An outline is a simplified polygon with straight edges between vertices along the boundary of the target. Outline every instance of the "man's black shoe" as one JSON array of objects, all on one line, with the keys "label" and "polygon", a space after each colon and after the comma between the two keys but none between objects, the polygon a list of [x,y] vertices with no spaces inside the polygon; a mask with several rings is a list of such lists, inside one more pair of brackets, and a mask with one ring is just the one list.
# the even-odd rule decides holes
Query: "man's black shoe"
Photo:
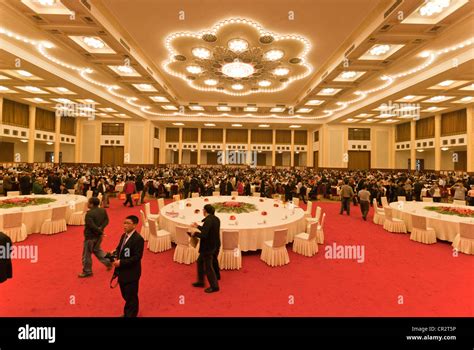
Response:
[{"label": "man's black shoe", "polygon": [[206,288],[204,291],[207,293],[211,293],[220,291],[219,290],[219,288],[215,288],[209,287],[210,288]]},{"label": "man's black shoe", "polygon": [[191,286],[198,287],[204,287],[204,283],[202,282],[195,282],[191,284],[193,285]]},{"label": "man's black shoe", "polygon": [[93,275],[93,273],[82,273],[78,275],[79,278],[83,278],[92,277]]}]

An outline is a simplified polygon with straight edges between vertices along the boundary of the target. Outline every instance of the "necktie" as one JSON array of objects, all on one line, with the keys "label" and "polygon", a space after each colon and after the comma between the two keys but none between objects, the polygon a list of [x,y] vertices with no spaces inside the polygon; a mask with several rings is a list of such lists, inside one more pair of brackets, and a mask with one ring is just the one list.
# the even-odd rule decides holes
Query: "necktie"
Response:
[{"label": "necktie", "polygon": [[127,236],[129,235],[125,234],[120,250],[119,255],[120,256],[125,244],[126,244],[127,238]]}]

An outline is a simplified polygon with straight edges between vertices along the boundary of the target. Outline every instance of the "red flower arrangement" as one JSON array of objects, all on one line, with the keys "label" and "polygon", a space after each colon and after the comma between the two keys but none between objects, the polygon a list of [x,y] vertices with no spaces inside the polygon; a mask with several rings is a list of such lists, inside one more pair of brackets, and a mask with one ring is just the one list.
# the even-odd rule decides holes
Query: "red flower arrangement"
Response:
[{"label": "red flower arrangement", "polygon": [[237,199],[235,197],[231,197],[232,201],[233,200]]},{"label": "red flower arrangement", "polygon": [[50,198],[42,198],[22,197],[16,197],[14,198],[10,198],[3,200],[0,201],[0,209],[5,209],[17,207],[25,207],[29,206],[46,204],[51,203],[56,201],[56,199]]},{"label": "red flower arrangement", "polygon": [[465,208],[454,207],[440,206],[429,206],[424,208],[427,210],[434,211],[439,213],[441,214],[450,215],[454,215],[462,217],[467,217],[474,218],[474,210],[469,209]]},{"label": "red flower arrangement", "polygon": [[237,207],[241,207],[241,203],[239,202],[234,202],[228,201],[230,202],[224,202],[224,206],[227,207],[231,207],[235,208]]},{"label": "red flower arrangement", "polygon": [[205,197],[204,202],[208,202],[209,200],[210,199],[206,198]]},{"label": "red flower arrangement", "polygon": [[259,199],[260,202],[264,202],[264,199],[262,198]]},{"label": "red flower arrangement", "polygon": [[186,203],[186,207],[190,207],[193,205],[190,203]]},{"label": "red flower arrangement", "polygon": [[261,215],[266,216],[267,214],[267,212],[265,211],[263,211],[262,210]]},{"label": "red flower arrangement", "polygon": [[279,207],[279,204],[276,203],[272,206],[276,207]]},{"label": "red flower arrangement", "polygon": [[236,220],[236,217],[233,215],[231,215],[229,219],[232,220]]},{"label": "red flower arrangement", "polygon": [[198,214],[200,211],[200,209],[195,209],[194,212],[196,214]]}]

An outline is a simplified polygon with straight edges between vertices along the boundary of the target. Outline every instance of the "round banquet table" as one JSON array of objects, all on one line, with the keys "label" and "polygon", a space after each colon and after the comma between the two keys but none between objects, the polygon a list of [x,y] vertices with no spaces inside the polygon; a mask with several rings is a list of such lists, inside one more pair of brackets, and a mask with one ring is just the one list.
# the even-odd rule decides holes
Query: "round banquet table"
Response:
[{"label": "round banquet table", "polygon": [[[261,202],[259,197],[238,196],[233,200],[231,196],[213,196],[211,197],[202,197],[187,199],[171,203],[163,207],[160,213],[159,222],[160,228],[170,232],[174,241],[176,230],[176,226],[188,226],[194,222],[200,222],[204,218],[202,211],[204,205],[209,204],[232,201],[248,203],[253,204],[257,207],[257,211],[239,214],[233,213],[220,213],[216,211],[216,216],[221,220],[221,235],[223,230],[239,230],[239,243],[242,251],[254,251],[262,248],[265,241],[272,240],[274,231],[278,229],[288,228],[288,233],[287,242],[292,242],[295,235],[306,230],[306,225],[305,212],[299,207],[292,209],[289,203],[285,204],[278,200],[263,198]],[[231,215],[235,216],[237,220],[230,220]],[[262,211],[266,211],[267,215],[261,215]],[[199,209],[199,213],[194,213],[195,209]],[[278,203],[278,207],[273,206]]]},{"label": "round banquet table", "polygon": [[408,231],[411,232],[412,228],[412,216],[413,214],[425,217],[427,218],[427,227],[432,227],[435,231],[438,239],[452,242],[454,238],[459,232],[459,222],[474,224],[474,218],[464,217],[453,215],[440,214],[439,212],[431,211],[423,208],[430,206],[435,206],[456,207],[473,210],[473,207],[433,202],[393,202],[389,204],[393,211],[393,217],[401,219],[405,222]]},{"label": "round banquet table", "polygon": [[61,194],[54,194],[50,195],[33,195],[5,197],[1,197],[0,200],[19,198],[52,198],[57,200],[47,204],[35,205],[23,207],[18,207],[6,209],[0,209],[0,227],[3,227],[3,214],[10,213],[22,212],[23,216],[22,220],[26,227],[28,234],[37,233],[41,231],[41,226],[45,220],[51,218],[52,208],[66,206],[66,221],[68,220],[70,215],[74,212],[82,209],[87,200],[85,196],[69,194],[59,195]]}]

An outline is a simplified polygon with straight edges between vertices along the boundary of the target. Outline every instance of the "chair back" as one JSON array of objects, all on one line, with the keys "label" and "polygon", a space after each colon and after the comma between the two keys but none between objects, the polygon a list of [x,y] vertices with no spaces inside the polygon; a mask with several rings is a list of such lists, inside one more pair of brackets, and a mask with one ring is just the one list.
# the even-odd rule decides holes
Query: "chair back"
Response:
[{"label": "chair back", "polygon": [[412,227],[418,229],[422,230],[426,230],[427,227],[426,222],[426,217],[421,216],[417,215],[412,215]]},{"label": "chair back", "polygon": [[453,200],[453,205],[462,205],[462,206],[466,205],[466,201],[462,200]]},{"label": "chair back", "polygon": [[215,196],[220,196],[220,192],[218,191],[214,191],[212,195]]},{"label": "chair back", "polygon": [[261,197],[260,192],[253,192],[252,196],[255,197],[260,197],[260,195]]},{"label": "chair back", "polygon": [[406,202],[406,196],[397,196],[397,200],[399,201]]},{"label": "chair back", "polygon": [[459,228],[460,235],[461,237],[474,240],[474,224],[464,223],[459,223],[460,229]]},{"label": "chair back", "polygon": [[313,240],[316,236],[317,232],[317,228],[318,224],[317,222],[313,222],[311,223],[310,224],[309,235],[308,239],[309,241]]},{"label": "chair back", "polygon": [[311,216],[312,212],[312,206],[313,202],[312,201],[308,201],[307,206],[306,213],[309,213]]},{"label": "chair back", "polygon": [[149,230],[150,235],[157,237],[158,236],[157,233],[158,229],[156,221],[152,219],[147,219]]},{"label": "chair back", "polygon": [[89,190],[86,192],[86,197],[89,198],[91,198],[93,194],[93,191]]},{"label": "chair back", "polygon": [[320,227],[322,230],[323,228],[325,219],[326,215],[326,214],[325,212],[322,216]]},{"label": "chair back", "polygon": [[23,226],[22,225],[22,212],[17,212],[19,213],[12,213],[4,214],[3,219],[3,228],[6,229],[14,228]]},{"label": "chair back", "polygon": [[222,244],[223,250],[233,250],[237,248],[238,248],[239,242],[239,231],[234,230],[230,231],[223,231],[222,234]]},{"label": "chair back", "polygon": [[237,197],[239,195],[238,192],[239,191],[232,191],[231,194],[231,196]]},{"label": "chair back", "polygon": [[151,214],[150,205],[150,203],[145,203],[145,210],[146,218],[148,219]]},{"label": "chair back", "polygon": [[295,206],[295,207],[299,207],[299,198],[293,198],[292,201]]},{"label": "chair back", "polygon": [[433,202],[433,198],[431,197],[423,197],[423,202]]},{"label": "chair back", "polygon": [[52,209],[52,213],[51,220],[54,221],[62,220],[66,218],[66,214],[67,208],[66,206],[61,206],[63,207],[55,207]]},{"label": "chair back", "polygon": [[179,201],[181,198],[179,194],[175,194],[177,195],[173,195],[173,201]]},{"label": "chair back", "polygon": [[18,191],[8,191],[7,193],[7,197],[20,196],[20,192]]},{"label": "chair back", "polygon": [[383,207],[385,207],[389,206],[388,199],[387,201],[387,197],[381,197],[381,202]]},{"label": "chair back", "polygon": [[192,194],[192,198],[197,198],[201,195],[197,192],[193,192]]},{"label": "chair back", "polygon": [[384,207],[384,210],[385,218],[389,220],[392,220],[393,216],[392,215],[392,208],[388,207]]},{"label": "chair back", "polygon": [[143,225],[144,226],[149,226],[144,213],[141,209],[140,212],[140,214]]},{"label": "chair back", "polygon": [[321,207],[317,206],[316,211],[315,217],[317,222],[319,222],[321,217]]},{"label": "chair back", "polygon": [[373,208],[376,212],[378,208],[378,206],[377,201],[374,197],[373,202]]},{"label": "chair back", "polygon": [[158,198],[157,201],[158,206],[160,213],[161,211],[161,210],[165,205],[165,203],[163,198]]},{"label": "chair back", "polygon": [[187,234],[188,228],[185,226],[176,226],[176,243],[179,245],[184,245],[188,246],[189,244],[189,235]]},{"label": "chair back", "polygon": [[68,193],[71,194],[75,194],[75,189],[68,189]]},{"label": "chair back", "polygon": [[282,247],[286,245],[288,232],[288,229],[280,229],[274,231],[273,243],[273,247],[276,248]]}]

